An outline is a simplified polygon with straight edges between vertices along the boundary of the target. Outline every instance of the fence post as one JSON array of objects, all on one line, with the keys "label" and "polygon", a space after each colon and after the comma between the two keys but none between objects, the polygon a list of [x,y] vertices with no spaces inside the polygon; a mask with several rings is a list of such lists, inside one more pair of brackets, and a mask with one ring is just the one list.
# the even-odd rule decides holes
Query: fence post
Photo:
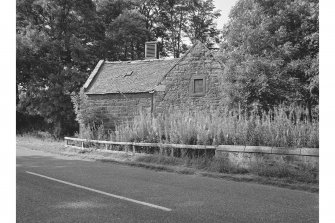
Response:
[{"label": "fence post", "polygon": [[183,159],[186,155],[187,150],[184,148],[182,149],[181,150],[181,156]]},{"label": "fence post", "polygon": [[162,155],[163,151],[162,145],[160,143],[159,145],[159,154]]},{"label": "fence post", "polygon": [[68,141],[69,140],[65,139],[65,147],[69,146],[68,145]]},{"label": "fence post", "polygon": [[171,148],[171,156],[174,157],[174,148]]},{"label": "fence post", "polygon": [[105,147],[105,149],[108,150],[108,144],[106,142]]},{"label": "fence post", "polygon": [[84,149],[84,142],[82,140],[81,145],[82,149]]},{"label": "fence post", "polygon": [[132,144],[132,152],[134,156],[135,154],[135,146],[136,145]]}]

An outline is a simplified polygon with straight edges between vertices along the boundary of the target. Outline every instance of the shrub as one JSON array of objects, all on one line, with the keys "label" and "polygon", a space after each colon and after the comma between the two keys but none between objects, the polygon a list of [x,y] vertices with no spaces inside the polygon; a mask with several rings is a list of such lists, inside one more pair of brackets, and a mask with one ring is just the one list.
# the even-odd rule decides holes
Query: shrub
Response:
[{"label": "shrub", "polygon": [[95,106],[90,105],[89,101],[88,100],[87,95],[84,94],[83,90],[82,88],[78,95],[73,95],[71,98],[76,116],[76,121],[79,123],[80,127],[89,127],[93,130],[99,128],[99,126],[103,125],[103,122],[106,117],[103,113],[98,110],[99,108]]}]

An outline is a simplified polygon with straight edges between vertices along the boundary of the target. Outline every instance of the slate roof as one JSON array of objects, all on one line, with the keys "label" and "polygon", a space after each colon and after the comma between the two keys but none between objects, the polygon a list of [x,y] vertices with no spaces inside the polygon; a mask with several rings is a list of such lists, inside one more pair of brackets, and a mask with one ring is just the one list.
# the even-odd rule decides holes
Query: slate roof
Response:
[{"label": "slate roof", "polygon": [[116,62],[100,61],[89,77],[84,86],[85,94],[96,94],[119,93],[130,93],[149,92],[156,88],[159,83],[164,77],[174,66],[180,59],[159,59],[157,60],[146,60],[130,61]]}]

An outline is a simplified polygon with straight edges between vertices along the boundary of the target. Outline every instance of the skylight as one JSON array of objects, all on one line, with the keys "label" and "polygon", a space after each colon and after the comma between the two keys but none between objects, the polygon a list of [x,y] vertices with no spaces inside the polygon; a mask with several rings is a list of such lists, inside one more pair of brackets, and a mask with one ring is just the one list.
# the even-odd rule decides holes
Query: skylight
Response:
[{"label": "skylight", "polygon": [[125,73],[124,77],[131,76],[133,73],[133,71],[128,71],[130,72],[126,72],[126,75]]}]

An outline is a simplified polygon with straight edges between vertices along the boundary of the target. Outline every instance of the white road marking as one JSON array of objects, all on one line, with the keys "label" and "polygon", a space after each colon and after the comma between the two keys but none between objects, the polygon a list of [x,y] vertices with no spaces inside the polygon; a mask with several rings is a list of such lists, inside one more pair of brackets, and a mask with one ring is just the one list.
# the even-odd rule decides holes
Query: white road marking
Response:
[{"label": "white road marking", "polygon": [[172,209],[164,207],[157,205],[144,202],[129,198],[117,195],[94,189],[76,184],[68,182],[50,177],[43,175],[27,171],[25,171],[26,173],[37,176],[47,179],[51,180],[68,185],[79,188],[94,192],[108,196],[119,199],[128,201],[139,204],[154,208],[166,211],[172,211]]}]

